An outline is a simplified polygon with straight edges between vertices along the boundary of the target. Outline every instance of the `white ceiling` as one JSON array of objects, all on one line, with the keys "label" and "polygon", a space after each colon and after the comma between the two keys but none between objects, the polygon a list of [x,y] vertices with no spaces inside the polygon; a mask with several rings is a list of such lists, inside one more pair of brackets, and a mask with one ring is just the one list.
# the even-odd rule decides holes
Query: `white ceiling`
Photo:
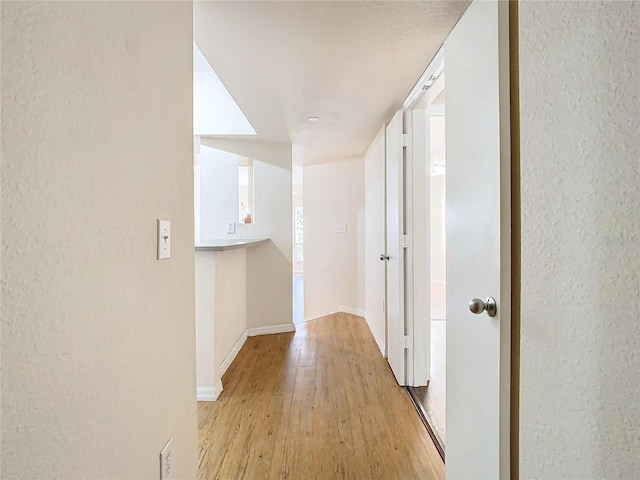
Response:
[{"label": "white ceiling", "polygon": [[[261,139],[266,141],[293,143],[295,164],[305,165],[326,162],[363,154],[382,125],[399,107],[468,5],[468,1],[450,1],[399,2],[325,1],[228,1],[196,2],[194,8],[194,35],[196,43]],[[318,122],[310,124],[305,120],[310,116],[320,117]]]}]

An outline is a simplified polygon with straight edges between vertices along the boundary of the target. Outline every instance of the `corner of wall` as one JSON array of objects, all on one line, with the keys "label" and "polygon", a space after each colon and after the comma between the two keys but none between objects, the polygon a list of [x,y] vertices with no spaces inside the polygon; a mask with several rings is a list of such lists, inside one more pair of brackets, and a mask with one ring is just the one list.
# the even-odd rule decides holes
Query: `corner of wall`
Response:
[{"label": "corner of wall", "polygon": [[360,156],[336,162],[307,166],[304,169],[305,260],[304,264],[305,278],[305,318],[317,318],[335,311],[336,306],[344,305],[360,312],[364,309],[364,209],[365,202],[364,189],[364,159]]}]

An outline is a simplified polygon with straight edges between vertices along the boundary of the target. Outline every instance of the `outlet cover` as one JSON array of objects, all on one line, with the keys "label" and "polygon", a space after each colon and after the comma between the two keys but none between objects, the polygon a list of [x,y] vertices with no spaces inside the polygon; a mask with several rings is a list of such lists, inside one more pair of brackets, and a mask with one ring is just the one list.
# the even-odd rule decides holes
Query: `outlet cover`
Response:
[{"label": "outlet cover", "polygon": [[338,224],[336,228],[337,233],[347,233],[347,224],[343,224],[345,223],[341,224]]},{"label": "outlet cover", "polygon": [[226,224],[226,233],[229,234],[235,234],[236,232],[236,222],[234,221],[227,221]]},{"label": "outlet cover", "polygon": [[172,480],[171,471],[172,467],[171,462],[171,449],[172,439],[170,439],[163,448],[160,453],[160,480]]}]

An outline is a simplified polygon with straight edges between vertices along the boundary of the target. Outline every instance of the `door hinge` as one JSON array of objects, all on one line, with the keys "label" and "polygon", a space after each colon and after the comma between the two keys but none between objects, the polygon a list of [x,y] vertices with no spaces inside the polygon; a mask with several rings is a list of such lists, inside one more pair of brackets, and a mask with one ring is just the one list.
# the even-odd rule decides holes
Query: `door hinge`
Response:
[{"label": "door hinge", "polygon": [[410,340],[409,336],[405,335],[404,338],[404,349],[409,349],[410,347]]},{"label": "door hinge", "polygon": [[408,248],[409,246],[409,236],[407,235],[402,235],[402,248]]},{"label": "door hinge", "polygon": [[383,313],[386,313],[386,298],[383,298],[382,301],[382,309]]},{"label": "door hinge", "polygon": [[409,134],[404,133],[402,134],[401,135],[401,141],[402,147],[407,147],[409,144]]}]

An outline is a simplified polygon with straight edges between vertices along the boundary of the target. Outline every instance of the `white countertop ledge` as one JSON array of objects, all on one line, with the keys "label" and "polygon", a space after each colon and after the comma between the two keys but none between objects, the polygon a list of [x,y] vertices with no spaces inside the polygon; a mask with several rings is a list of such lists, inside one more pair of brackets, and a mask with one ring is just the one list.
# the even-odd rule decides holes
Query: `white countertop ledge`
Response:
[{"label": "white countertop ledge", "polygon": [[212,251],[214,252],[231,250],[235,249],[251,247],[265,244],[269,242],[271,238],[261,238],[257,239],[231,239],[209,240],[203,241],[199,244],[195,246],[195,252],[205,252]]}]

